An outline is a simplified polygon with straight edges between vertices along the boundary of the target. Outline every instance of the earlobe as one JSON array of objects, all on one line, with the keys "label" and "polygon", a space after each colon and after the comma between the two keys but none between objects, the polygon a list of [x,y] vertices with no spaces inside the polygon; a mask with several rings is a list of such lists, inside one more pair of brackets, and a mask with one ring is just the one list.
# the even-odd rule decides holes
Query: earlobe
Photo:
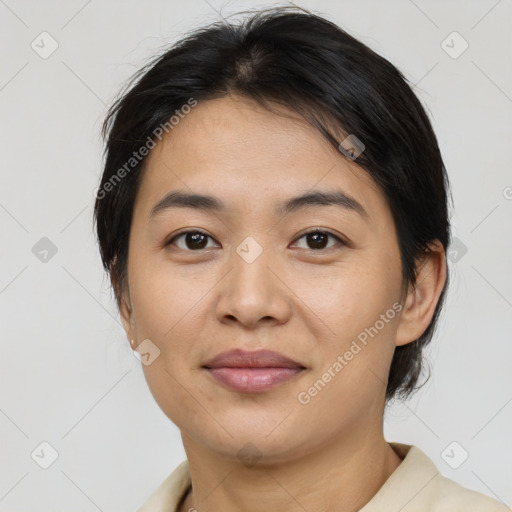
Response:
[{"label": "earlobe", "polygon": [[447,272],[445,251],[441,243],[436,239],[431,245],[429,250],[417,261],[416,283],[409,288],[399,322],[396,335],[396,346],[407,344],[419,338],[427,328],[433,316],[442,291],[446,282]]}]

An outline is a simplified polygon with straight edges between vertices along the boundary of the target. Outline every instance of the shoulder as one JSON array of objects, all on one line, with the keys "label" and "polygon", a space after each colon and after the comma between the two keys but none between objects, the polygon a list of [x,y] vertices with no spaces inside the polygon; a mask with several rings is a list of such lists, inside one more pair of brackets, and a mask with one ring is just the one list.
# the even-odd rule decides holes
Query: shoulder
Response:
[{"label": "shoulder", "polygon": [[190,471],[187,459],[180,464],[162,481],[140,508],[137,509],[137,512],[175,512],[184,495],[186,494],[191,484]]},{"label": "shoulder", "polygon": [[432,504],[432,511],[441,512],[509,512],[512,510],[501,502],[475,491],[466,488],[439,473],[433,481]]},{"label": "shoulder", "polygon": [[402,462],[372,499],[360,512],[381,512],[385,510],[399,510],[403,512],[511,512],[512,510],[501,502],[478,492],[466,488],[452,480],[442,475],[430,458],[417,447],[396,443],[389,443],[395,451],[402,458]]}]

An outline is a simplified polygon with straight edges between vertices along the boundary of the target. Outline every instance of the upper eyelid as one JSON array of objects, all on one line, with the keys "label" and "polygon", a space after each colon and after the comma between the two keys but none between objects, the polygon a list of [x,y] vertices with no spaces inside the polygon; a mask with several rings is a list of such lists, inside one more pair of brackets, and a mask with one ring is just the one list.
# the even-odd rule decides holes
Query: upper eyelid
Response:
[{"label": "upper eyelid", "polygon": [[212,239],[213,240],[215,240],[214,237],[205,232],[200,229],[190,229],[188,230],[182,231],[175,234],[166,241],[165,244],[166,245],[170,244],[172,241],[181,236],[191,233],[195,234],[198,233],[206,236]]},{"label": "upper eyelid", "polygon": [[298,236],[297,236],[295,240],[297,240],[309,234],[320,232],[321,233],[325,233],[335,238],[344,243],[345,243],[345,241],[342,237],[341,235],[336,234],[329,230],[330,229],[324,228],[319,227],[317,228],[313,228],[309,229]]}]

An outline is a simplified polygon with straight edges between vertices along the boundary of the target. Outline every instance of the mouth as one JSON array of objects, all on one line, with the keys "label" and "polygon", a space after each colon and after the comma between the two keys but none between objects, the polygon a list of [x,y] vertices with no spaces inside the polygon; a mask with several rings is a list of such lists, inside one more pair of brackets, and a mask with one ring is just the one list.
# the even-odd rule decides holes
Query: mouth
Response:
[{"label": "mouth", "polygon": [[247,351],[236,349],[218,355],[202,366],[217,382],[229,389],[239,392],[249,393],[262,392],[271,389],[303,372],[306,368],[301,364],[276,352],[267,350]]}]

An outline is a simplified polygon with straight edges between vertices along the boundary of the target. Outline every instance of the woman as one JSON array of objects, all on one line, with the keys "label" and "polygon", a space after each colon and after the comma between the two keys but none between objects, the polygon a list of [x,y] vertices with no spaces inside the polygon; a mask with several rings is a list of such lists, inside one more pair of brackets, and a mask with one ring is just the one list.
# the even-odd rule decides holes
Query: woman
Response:
[{"label": "woman", "polygon": [[421,368],[422,348],[431,340],[448,284],[446,252],[450,237],[447,201],[448,181],[437,141],[423,108],[397,68],[330,22],[301,9],[283,8],[257,12],[238,25],[222,22],[196,31],[142,69],[129,91],[113,105],[105,121],[106,163],[96,200],[95,215],[102,260],[110,276],[127,336],[142,362],[148,386],[161,409],[180,430],[187,458],[155,491],[138,511],[365,511],[505,511],[507,506],[444,478],[417,447],[385,442],[382,425],[385,402],[395,396],[407,397],[416,387]]}]

